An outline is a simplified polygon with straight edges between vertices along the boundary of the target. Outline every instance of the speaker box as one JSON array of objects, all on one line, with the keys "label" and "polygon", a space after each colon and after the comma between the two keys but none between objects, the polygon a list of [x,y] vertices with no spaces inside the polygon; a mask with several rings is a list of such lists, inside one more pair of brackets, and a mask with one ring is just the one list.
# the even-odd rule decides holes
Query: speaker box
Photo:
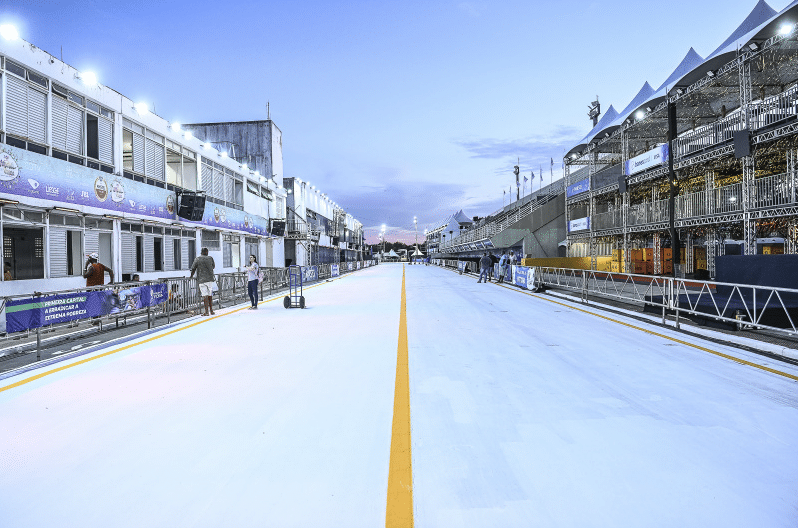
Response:
[{"label": "speaker box", "polygon": [[736,131],[733,134],[733,141],[735,158],[740,158],[748,156],[751,154],[751,150],[750,146],[751,142],[750,137],[750,131],[746,130]]},{"label": "speaker box", "polygon": [[271,234],[275,236],[280,237],[284,236],[285,230],[285,221],[274,220],[272,223],[272,230]]},{"label": "speaker box", "polygon": [[177,215],[182,218],[192,221],[201,221],[203,217],[205,205],[205,195],[190,193],[181,193],[178,198],[178,208]]},{"label": "speaker box", "polygon": [[626,176],[623,175],[619,177],[619,192],[620,194],[624,194],[627,190],[627,185]]}]

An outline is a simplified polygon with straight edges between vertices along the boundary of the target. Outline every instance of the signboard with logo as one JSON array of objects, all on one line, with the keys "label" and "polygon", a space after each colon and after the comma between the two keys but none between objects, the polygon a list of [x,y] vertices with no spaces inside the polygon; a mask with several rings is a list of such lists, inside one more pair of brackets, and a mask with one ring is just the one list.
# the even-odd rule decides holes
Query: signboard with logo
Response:
[{"label": "signboard with logo", "polygon": [[668,144],[666,143],[633,158],[626,160],[625,165],[625,175],[628,176],[641,172],[653,167],[659,166],[667,162],[669,153]]},{"label": "signboard with logo", "polygon": [[589,179],[585,179],[575,183],[568,186],[566,192],[567,197],[569,197],[589,191]]},{"label": "signboard with logo", "polygon": [[[88,168],[55,158],[44,156],[6,145],[0,147],[0,194],[45,200],[62,204],[66,207],[84,206],[102,209],[114,214],[133,214],[168,220],[176,221],[176,198],[173,192],[140,182]],[[269,223],[264,218],[206,201],[202,224],[210,226],[240,230],[258,235],[267,235]]]},{"label": "signboard with logo", "polygon": [[338,277],[340,274],[339,265],[337,264],[332,264],[331,267],[331,276],[334,277]]},{"label": "signboard with logo", "polygon": [[301,268],[302,272],[302,279],[303,283],[306,283],[318,280],[318,266],[304,266]]},{"label": "signboard with logo", "polygon": [[59,323],[137,310],[165,302],[168,296],[167,283],[153,285],[125,288],[119,287],[106,290],[84,292],[9,300],[6,304],[6,322],[7,332],[12,333]]},{"label": "signboard with logo", "polygon": [[516,285],[525,289],[534,289],[534,268],[523,266],[513,266],[513,283]]},{"label": "signboard with logo", "polygon": [[590,220],[589,216],[584,218],[577,219],[569,221],[569,232],[585,230],[589,229],[590,225]]}]

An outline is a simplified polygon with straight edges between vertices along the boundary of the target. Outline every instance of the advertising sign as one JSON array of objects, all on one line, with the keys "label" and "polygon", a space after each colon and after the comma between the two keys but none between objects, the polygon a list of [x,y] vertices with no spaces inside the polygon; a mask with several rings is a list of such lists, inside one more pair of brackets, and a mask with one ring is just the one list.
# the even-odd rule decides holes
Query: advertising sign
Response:
[{"label": "advertising sign", "polygon": [[589,179],[585,179],[580,181],[576,183],[569,185],[566,192],[568,198],[575,195],[580,194],[589,190]]},{"label": "advertising sign", "polygon": [[361,263],[359,260],[357,263],[357,268],[358,270],[361,269]]},{"label": "advertising sign", "polygon": [[352,271],[353,269],[353,262],[347,262],[347,267],[348,271]]},{"label": "advertising sign", "polygon": [[166,301],[168,295],[167,284],[163,283],[157,285],[128,288],[118,287],[106,290],[93,291],[9,300],[6,306],[6,326],[9,333],[17,332],[53,324],[136,310],[160,304]]},{"label": "advertising sign", "polygon": [[331,267],[331,276],[334,277],[338,277],[340,274],[339,265],[337,264],[332,264]]},{"label": "advertising sign", "polygon": [[590,225],[589,223],[590,219],[588,216],[584,218],[577,219],[569,221],[569,232],[571,232],[589,229]]},{"label": "advertising sign", "polygon": [[[6,145],[0,147],[0,194],[6,194],[44,200],[62,204],[66,207],[84,206],[102,209],[114,214],[134,214],[168,220],[178,220],[176,213],[176,197],[173,192],[140,182],[88,168],[55,158],[44,156]],[[264,218],[206,201],[202,224],[210,226],[240,230],[259,235],[267,235],[268,223]]]},{"label": "advertising sign", "polygon": [[534,268],[522,266],[514,266],[513,279],[514,284],[525,289],[534,289]]},{"label": "advertising sign", "polygon": [[311,282],[318,280],[318,266],[304,266],[301,268],[302,272],[302,279],[303,283]]},{"label": "advertising sign", "polygon": [[633,158],[626,160],[625,165],[625,175],[629,176],[646,170],[652,167],[661,165],[667,162],[669,153],[668,144],[666,143]]}]

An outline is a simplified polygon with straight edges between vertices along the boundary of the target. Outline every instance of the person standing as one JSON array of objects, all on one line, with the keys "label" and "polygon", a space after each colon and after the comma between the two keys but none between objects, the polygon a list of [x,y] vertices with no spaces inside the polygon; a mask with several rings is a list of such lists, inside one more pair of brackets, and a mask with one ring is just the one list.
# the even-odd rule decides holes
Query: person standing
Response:
[{"label": "person standing", "polygon": [[114,273],[112,269],[98,262],[99,254],[94,252],[89,255],[82,275],[86,280],[86,287],[101,286],[105,284],[105,273],[108,272],[110,276],[110,283],[114,283]]},{"label": "person standing", "polygon": [[499,275],[498,282],[503,283],[506,276],[509,265],[509,258],[505,250],[499,260]]},{"label": "person standing", "polygon": [[480,266],[480,273],[478,283],[482,282],[483,277],[485,278],[485,282],[488,282],[488,274],[489,270],[492,265],[492,262],[486,251],[479,262]]},{"label": "person standing", "polygon": [[13,280],[12,269],[11,264],[7,262],[4,265],[4,281],[9,281]]},{"label": "person standing", "polygon": [[255,255],[250,255],[249,259],[250,265],[243,268],[247,272],[248,286],[248,292],[252,305],[249,309],[258,309],[258,294],[259,272],[259,267]]},{"label": "person standing", "polygon": [[192,264],[190,277],[193,277],[195,272],[197,273],[197,280],[204,305],[205,311],[202,316],[215,315],[212,305],[212,293],[215,282],[214,272],[215,264],[213,258],[208,255],[208,248],[204,247],[201,251],[201,255],[197,256]]}]

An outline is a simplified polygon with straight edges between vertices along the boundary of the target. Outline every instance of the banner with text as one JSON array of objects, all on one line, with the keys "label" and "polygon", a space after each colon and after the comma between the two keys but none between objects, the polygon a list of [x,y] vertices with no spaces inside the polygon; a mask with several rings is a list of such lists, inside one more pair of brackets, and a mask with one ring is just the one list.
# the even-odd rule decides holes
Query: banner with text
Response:
[{"label": "banner with text", "polygon": [[589,179],[585,179],[568,186],[566,193],[568,198],[569,197],[589,191]]},{"label": "banner with text", "polygon": [[331,267],[331,276],[334,277],[338,277],[340,274],[339,265],[337,264],[332,264]]},{"label": "banner with text", "polygon": [[625,169],[625,175],[628,176],[641,172],[653,167],[661,165],[667,162],[669,153],[668,144],[666,143],[633,158],[626,160]]},{"label": "banner with text", "polygon": [[590,228],[590,220],[589,216],[584,218],[577,219],[569,221],[569,232],[579,231],[586,230]]},{"label": "banner with text", "polygon": [[9,300],[6,306],[6,331],[12,333],[59,323],[132,311],[164,303],[168,296],[167,283],[129,288],[114,288],[106,290],[92,291]]}]

